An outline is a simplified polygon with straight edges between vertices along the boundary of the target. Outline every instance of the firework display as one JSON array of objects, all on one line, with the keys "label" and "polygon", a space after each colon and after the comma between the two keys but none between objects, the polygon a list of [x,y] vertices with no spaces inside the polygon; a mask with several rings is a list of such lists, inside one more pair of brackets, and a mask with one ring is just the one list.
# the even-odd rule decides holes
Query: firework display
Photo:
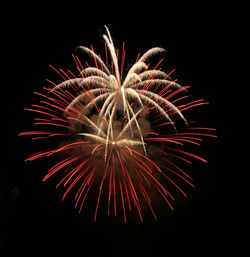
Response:
[{"label": "firework display", "polygon": [[193,158],[206,163],[205,159],[188,150],[191,145],[199,145],[203,139],[215,137],[215,129],[202,127],[195,122],[187,120],[184,113],[191,108],[208,104],[204,99],[192,100],[188,92],[189,86],[182,86],[171,78],[173,70],[167,73],[161,70],[162,58],[153,66],[150,61],[166,52],[163,48],[156,47],[152,48],[142,55],[138,54],[135,63],[128,69],[124,67],[126,52],[124,42],[121,51],[116,50],[108,28],[105,26],[106,32],[103,36],[105,43],[105,57],[102,59],[100,54],[95,53],[94,48],[81,47],[77,49],[86,55],[88,60],[81,61],[79,56],[72,55],[76,66],[77,72],[50,67],[59,75],[61,80],[59,84],[47,80],[50,86],[43,88],[44,92],[33,92],[41,98],[40,103],[24,109],[35,114],[34,127],[39,128],[30,131],[20,132],[20,136],[27,135],[31,136],[33,140],[38,142],[45,141],[49,149],[30,155],[25,161],[31,161],[41,158],[49,158],[55,162],[44,177],[43,182],[54,176],[57,180],[57,187],[64,188],[62,200],[69,195],[75,200],[74,206],[80,212],[88,208],[87,203],[88,195],[94,200],[94,221],[100,211],[117,216],[121,214],[126,222],[128,213],[135,210],[142,222],[143,214],[148,211],[157,219],[157,199],[161,198],[173,211],[176,194],[187,195],[183,190],[187,187],[195,187],[189,171],[184,171],[183,167],[191,164]]}]

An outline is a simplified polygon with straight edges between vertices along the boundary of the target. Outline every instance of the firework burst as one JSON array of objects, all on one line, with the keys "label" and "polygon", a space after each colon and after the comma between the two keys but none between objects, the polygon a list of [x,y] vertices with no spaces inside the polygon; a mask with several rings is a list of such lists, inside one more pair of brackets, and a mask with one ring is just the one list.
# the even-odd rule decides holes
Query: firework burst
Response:
[{"label": "firework burst", "polygon": [[[29,156],[26,160],[30,161],[49,156],[56,156],[62,159],[49,169],[43,180],[45,181],[52,176],[59,175],[59,181],[57,185],[65,188],[62,200],[71,192],[75,192],[75,207],[81,212],[87,196],[91,194],[96,196],[96,201],[94,219],[96,219],[101,200],[107,202],[107,213],[110,214],[112,209],[116,217],[118,209],[122,209],[124,219],[126,223],[128,213],[134,206],[142,222],[144,206],[148,207],[156,220],[154,199],[161,197],[173,211],[174,191],[178,191],[186,197],[186,194],[180,185],[185,184],[194,187],[191,176],[180,167],[179,162],[191,164],[191,159],[195,158],[207,162],[202,158],[184,149],[187,144],[199,145],[204,137],[213,137],[214,128],[190,127],[182,112],[193,107],[208,104],[204,100],[188,101],[189,97],[187,93],[188,86],[181,86],[169,76],[174,70],[167,74],[159,68],[162,58],[153,69],[148,61],[155,55],[162,54],[164,49],[157,47],[151,49],[141,56],[138,55],[136,62],[128,71],[123,80],[125,53],[124,43],[119,58],[119,51],[115,49],[109,30],[105,25],[107,35],[103,35],[105,42],[105,51],[106,63],[92,48],[78,47],[89,55],[95,66],[83,65],[78,56],[73,55],[79,76],[75,76],[73,72],[51,67],[63,78],[63,82],[56,84],[48,79],[52,87],[44,87],[45,93],[33,92],[41,97],[40,104],[25,109],[36,114],[34,125],[42,128],[31,131],[22,132],[18,135],[31,135],[33,140],[48,140],[54,137],[59,137],[63,143],[59,146]],[[186,129],[177,131],[177,123]]]}]

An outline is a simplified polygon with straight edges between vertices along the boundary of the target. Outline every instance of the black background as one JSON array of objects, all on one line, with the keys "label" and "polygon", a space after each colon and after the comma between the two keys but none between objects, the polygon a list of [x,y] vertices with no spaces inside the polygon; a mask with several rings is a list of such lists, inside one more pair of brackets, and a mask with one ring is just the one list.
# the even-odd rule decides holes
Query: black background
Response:
[{"label": "black background", "polygon": [[[2,50],[7,56],[2,87],[2,155],[0,181],[1,185],[1,206],[0,251],[4,252],[4,257],[24,254],[30,256],[128,256],[177,256],[192,254],[192,256],[224,256],[229,253],[234,253],[240,256],[246,245],[248,224],[244,222],[245,212],[249,200],[244,200],[247,195],[247,149],[249,142],[247,117],[248,99],[248,83],[246,74],[250,71],[247,59],[249,48],[247,42],[248,20],[243,16],[244,7],[224,6],[219,11],[217,6],[179,6],[173,7],[168,4],[154,3],[135,4],[101,3],[97,2],[65,3],[58,1],[47,3],[35,1],[30,3],[17,2],[10,6],[5,35],[3,41],[8,43]],[[197,109],[197,116],[203,123],[217,129],[218,140],[208,140],[201,148],[201,155],[208,160],[208,165],[194,163],[193,171],[196,187],[187,201],[183,202],[173,213],[166,211],[161,214],[159,220],[147,219],[142,223],[136,218],[131,217],[126,225],[121,218],[101,217],[94,223],[93,218],[77,214],[70,201],[61,203],[60,198],[62,192],[55,190],[53,181],[46,183],[41,182],[47,167],[44,162],[23,163],[26,157],[38,149],[26,138],[17,137],[18,132],[29,130],[32,119],[23,109],[37,100],[32,93],[46,84],[45,78],[53,78],[54,74],[48,65],[65,68],[75,66],[71,55],[79,45],[92,46],[99,51],[103,51],[103,43],[104,23],[109,27],[116,47],[121,49],[123,40],[126,44],[128,65],[134,61],[138,52],[143,52],[154,46],[164,47],[167,51],[166,57],[169,70],[176,68],[175,76],[181,84],[192,85],[191,92],[195,98],[204,98],[210,102],[209,106]]]}]

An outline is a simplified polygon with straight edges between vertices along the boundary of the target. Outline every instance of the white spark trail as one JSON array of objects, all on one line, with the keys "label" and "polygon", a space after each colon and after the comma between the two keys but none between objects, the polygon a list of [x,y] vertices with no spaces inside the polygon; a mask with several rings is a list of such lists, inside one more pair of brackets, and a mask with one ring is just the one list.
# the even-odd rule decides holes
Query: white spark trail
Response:
[{"label": "white spark trail", "polygon": [[[174,124],[168,115],[169,109],[175,112],[187,125],[187,122],[180,110],[172,103],[163,97],[166,93],[168,86],[172,90],[184,88],[182,86],[172,81],[167,74],[159,69],[152,69],[148,70],[147,60],[157,54],[161,54],[166,51],[158,46],[150,49],[140,57],[138,61],[129,69],[123,81],[121,81],[121,76],[119,71],[118,60],[112,37],[106,25],[107,35],[103,35],[114,69],[114,76],[107,66],[95,52],[87,47],[82,46],[79,48],[95,60],[96,67],[90,67],[84,68],[81,72],[82,78],[74,78],[63,82],[54,87],[52,90],[56,90],[66,88],[75,85],[80,89],[81,93],[68,104],[67,111],[79,103],[83,102],[87,97],[89,102],[85,105],[84,109],[87,110],[96,106],[101,106],[98,114],[99,118],[97,124],[99,129],[96,129],[97,137],[103,136],[104,131],[106,125],[105,121],[108,121],[106,136],[106,143],[105,158],[107,155],[107,148],[110,140],[113,140],[113,127],[114,117],[123,110],[123,114],[127,116],[127,123],[124,130],[120,134],[120,138],[129,127],[132,139],[134,135],[132,127],[134,121],[140,136],[140,141],[146,155],[146,150],[143,138],[142,130],[137,119],[140,112],[135,110],[145,109],[143,107],[151,106],[168,120],[175,129]],[[160,95],[155,92],[160,86],[164,89]]]}]

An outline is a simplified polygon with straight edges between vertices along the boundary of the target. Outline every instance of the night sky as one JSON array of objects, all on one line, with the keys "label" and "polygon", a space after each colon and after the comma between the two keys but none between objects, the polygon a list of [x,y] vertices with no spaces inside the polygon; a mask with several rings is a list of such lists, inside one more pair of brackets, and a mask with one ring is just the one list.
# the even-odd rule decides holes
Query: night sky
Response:
[{"label": "night sky", "polygon": [[[245,149],[249,144],[249,127],[245,116],[249,101],[247,96],[248,82],[245,78],[245,74],[249,73],[249,64],[246,60],[250,50],[247,41],[247,19],[236,10],[226,8],[221,11],[211,7],[198,7],[190,13],[185,8],[181,9],[150,5],[136,8],[119,6],[112,13],[105,4],[100,5],[96,2],[76,4],[61,4],[59,0],[44,4],[35,0],[30,4],[17,2],[11,6],[11,25],[6,28],[7,47],[1,51],[8,53],[4,75],[7,79],[2,86],[2,159],[0,169],[0,256],[14,256],[24,254],[28,256],[141,256],[145,257],[158,256],[224,256],[231,252],[240,257],[248,240],[246,232],[249,228],[249,223],[244,222],[245,211],[250,199],[244,200],[248,193],[245,186],[248,170],[246,164],[247,153]],[[104,52],[104,43],[102,36],[105,24],[109,27],[115,46],[121,49],[123,40],[126,44],[126,65],[133,63],[138,52],[144,52],[155,45],[166,49],[166,67],[170,70],[177,68],[174,76],[182,84],[191,85],[191,93],[195,99],[203,98],[209,101],[210,105],[193,110],[195,117],[204,125],[216,128],[218,139],[206,140],[196,152],[208,160],[208,166],[197,161],[191,168],[196,188],[190,191],[188,199],[178,202],[174,213],[167,209],[161,210],[158,221],[148,216],[142,224],[137,216],[130,217],[126,225],[121,217],[116,218],[103,215],[94,223],[92,216],[77,213],[70,200],[60,202],[62,191],[55,189],[55,181],[41,182],[49,164],[40,161],[27,163],[23,160],[30,154],[39,150],[39,145],[35,146],[28,137],[17,137],[19,132],[29,130],[32,122],[31,116],[22,109],[39,100],[32,92],[47,84],[45,78],[56,78],[48,64],[61,68],[74,67],[74,62],[71,55],[79,45],[93,46],[96,51]]]}]

